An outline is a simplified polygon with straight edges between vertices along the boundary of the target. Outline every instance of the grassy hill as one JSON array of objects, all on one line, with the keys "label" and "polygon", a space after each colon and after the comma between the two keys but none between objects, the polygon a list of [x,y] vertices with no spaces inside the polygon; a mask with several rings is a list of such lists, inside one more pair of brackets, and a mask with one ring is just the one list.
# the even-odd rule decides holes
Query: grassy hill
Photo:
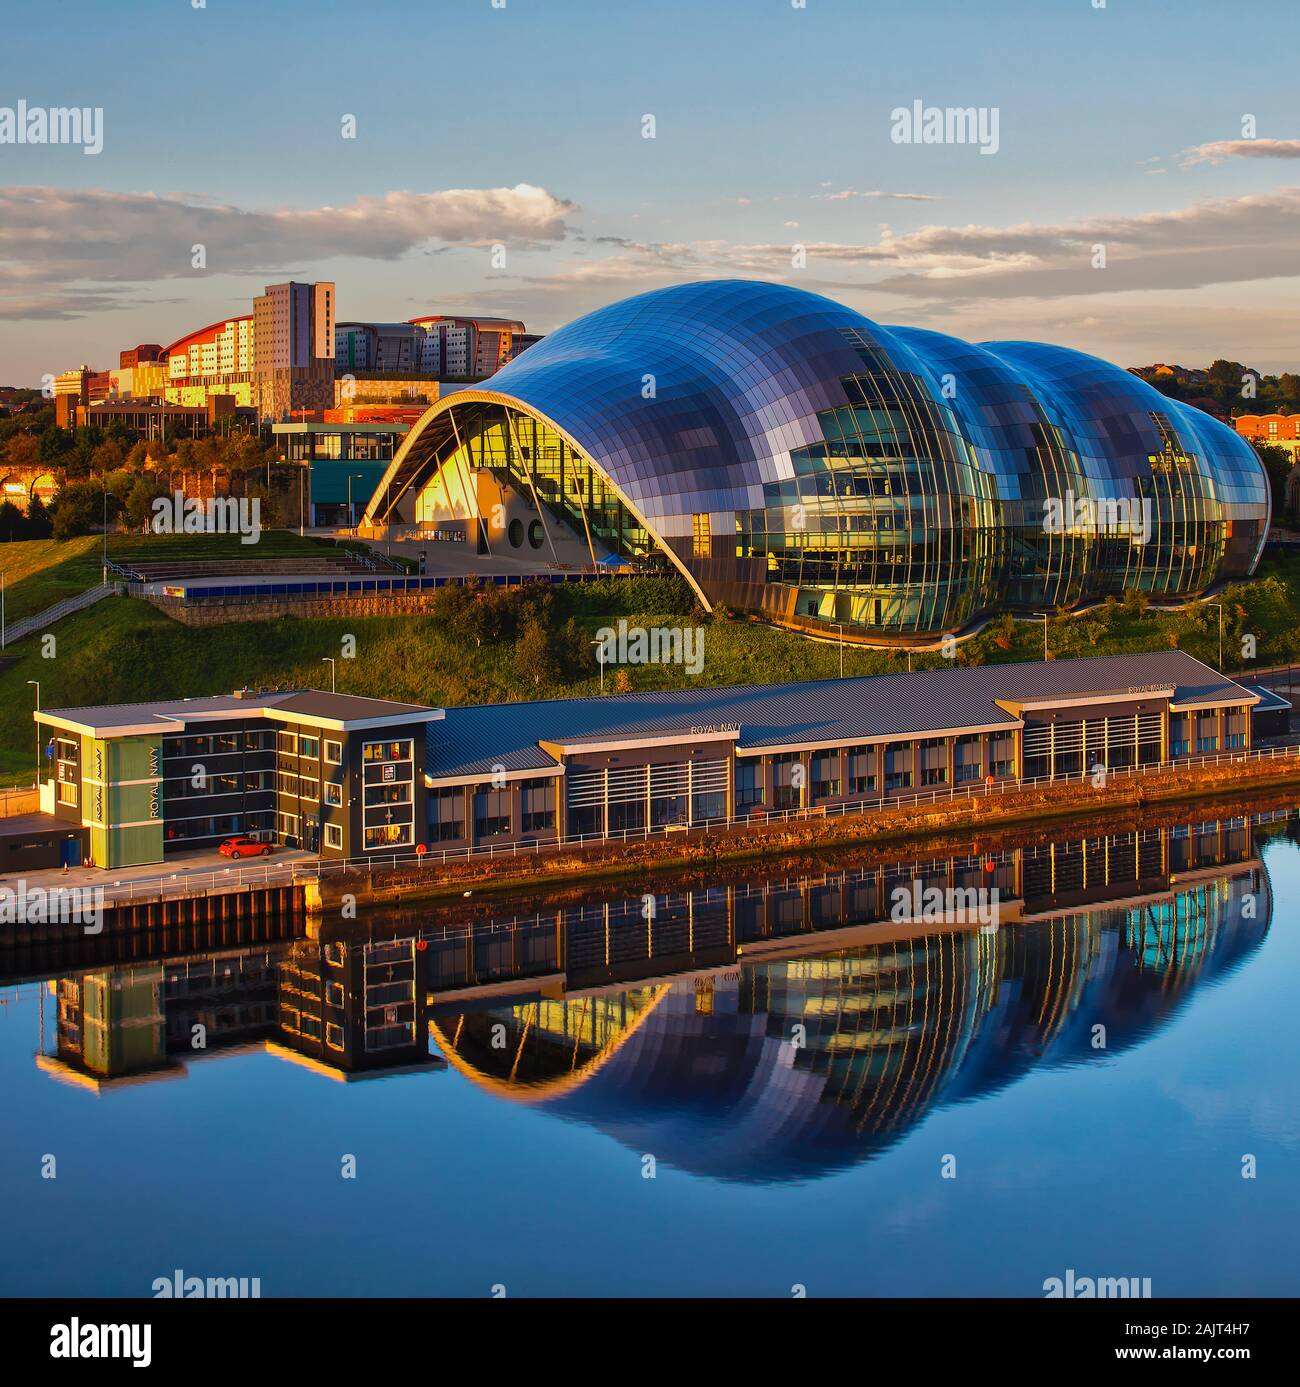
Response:
[{"label": "grassy hill", "polygon": [[[593,652],[589,676],[556,684],[538,683],[515,667],[513,642],[476,644],[450,633],[444,620],[431,615],[330,619],[284,619],[192,629],[174,622],[143,601],[113,598],[55,625],[55,658],[43,658],[38,635],[10,649],[0,671],[0,782],[30,783],[35,753],[30,680],[40,680],[42,707],[190,696],[228,691],[240,685],[329,687],[325,656],[339,657],[344,635],[356,637],[356,659],[337,659],[338,690],[443,706],[598,693],[598,671]],[[625,671],[634,689],[713,686],[837,677],[840,649],[747,620],[715,620],[706,624],[704,671],[694,678],[677,666],[641,666]],[[1056,658],[1180,647],[1212,664],[1217,662],[1217,611],[1203,606],[1167,615],[1143,609],[1140,602],[1109,603],[1088,614],[1051,620],[1048,641]],[[1225,591],[1225,668],[1240,669],[1240,636],[1255,634],[1259,668],[1300,659],[1300,556],[1268,560],[1260,579]],[[638,625],[678,625],[693,619],[664,611],[664,579],[614,580],[556,590],[557,601],[590,633],[621,616]],[[960,648],[958,660],[981,662],[1042,659],[1042,626],[1037,623],[1000,621]],[[904,670],[905,655],[849,647],[843,653],[848,676]],[[57,572],[98,557],[82,550],[39,572]],[[916,669],[944,664],[939,653],[914,656]],[[606,670],[606,691],[614,690],[614,671]]]},{"label": "grassy hill", "polygon": [[[7,620],[14,621],[43,610],[100,582],[102,571],[103,539],[99,536],[86,536],[62,542],[53,540],[19,541],[0,544],[0,568],[5,574]],[[109,535],[107,549],[109,560],[125,564],[137,561],[232,559],[302,558],[338,556],[339,548],[327,540],[299,536],[289,530],[264,530],[257,545],[241,545],[238,535]]]}]

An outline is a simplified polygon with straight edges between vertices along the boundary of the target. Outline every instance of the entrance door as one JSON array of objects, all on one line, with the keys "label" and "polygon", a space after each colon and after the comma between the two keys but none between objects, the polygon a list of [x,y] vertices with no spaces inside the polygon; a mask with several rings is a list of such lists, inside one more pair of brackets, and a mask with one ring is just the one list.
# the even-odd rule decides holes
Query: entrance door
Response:
[{"label": "entrance door", "polygon": [[82,859],[82,844],[80,838],[70,835],[61,842],[60,855],[60,865],[70,867],[80,866]]}]

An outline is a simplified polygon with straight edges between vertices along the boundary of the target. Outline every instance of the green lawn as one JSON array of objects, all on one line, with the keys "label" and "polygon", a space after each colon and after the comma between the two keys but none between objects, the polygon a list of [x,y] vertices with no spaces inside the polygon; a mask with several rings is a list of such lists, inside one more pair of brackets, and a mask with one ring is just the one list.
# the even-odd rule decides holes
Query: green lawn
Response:
[{"label": "green lawn", "polygon": [[[143,601],[113,598],[55,625],[55,657],[43,658],[38,635],[9,650],[14,662],[0,669],[0,783],[30,782],[34,755],[33,690],[26,681],[40,680],[43,707],[191,696],[229,691],[238,686],[329,686],[323,656],[339,656],[344,635],[356,637],[356,659],[337,658],[338,690],[441,706],[598,693],[594,651],[589,677],[559,685],[537,684],[514,669],[512,643],[480,646],[449,635],[439,618],[425,615],[331,619],[284,619],[192,629],[174,622]],[[640,666],[626,672],[634,689],[741,684],[836,677],[841,653],[834,642],[816,642],[750,620],[706,622],[704,671],[697,678],[674,666]],[[1062,657],[1181,647],[1211,664],[1217,663],[1217,611],[1203,606],[1172,614],[1144,613],[1116,603],[1079,617],[1052,619],[1048,635],[1053,656]],[[1240,637],[1251,632],[1258,642],[1256,667],[1300,660],[1300,556],[1269,561],[1257,581],[1224,592],[1226,669],[1241,669]],[[556,589],[558,602],[590,632],[625,615],[633,625],[681,625],[692,618],[664,614],[665,580],[614,580]],[[958,659],[993,662],[1042,659],[1042,626],[1018,621],[1007,632],[996,622],[960,649]],[[903,670],[905,655],[849,647],[844,650],[844,670],[849,676]],[[89,561],[97,577],[96,541],[20,581],[50,581],[44,575]],[[941,654],[915,655],[914,668],[942,666]],[[606,671],[607,692],[615,688],[614,671]]]},{"label": "green lawn", "polygon": [[[0,543],[0,570],[5,572],[6,617],[11,622],[43,610],[100,582],[102,570],[103,537],[85,536],[62,542],[47,540]],[[250,560],[328,556],[340,552],[331,542],[282,530],[264,530],[256,546],[241,544],[239,535],[109,535],[108,558],[119,563],[204,560],[212,558]]]}]

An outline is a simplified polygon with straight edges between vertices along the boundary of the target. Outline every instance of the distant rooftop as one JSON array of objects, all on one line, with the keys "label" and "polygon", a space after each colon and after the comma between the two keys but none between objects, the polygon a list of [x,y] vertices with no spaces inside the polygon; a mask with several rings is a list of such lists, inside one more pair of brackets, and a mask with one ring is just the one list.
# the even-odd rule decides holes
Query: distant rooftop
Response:
[{"label": "distant rooftop", "polygon": [[427,728],[428,772],[433,779],[491,773],[495,765],[511,771],[554,769],[557,760],[536,744],[539,740],[562,745],[584,741],[708,735],[735,725],[739,751],[797,744],[840,745],[962,729],[1018,727],[1022,720],[998,703],[1105,695],[1128,698],[1143,691],[1170,697],[1173,704],[1254,703],[1256,695],[1184,652],[1172,650],[1148,654],[1101,656],[1077,660],[946,668],[861,678],[753,686],[648,692],[614,696],[448,708],[441,724]]},{"label": "distant rooftop", "polygon": [[37,716],[41,722],[85,731],[94,735],[134,735],[161,731],[180,732],[193,724],[234,717],[270,716],[277,721],[310,720],[341,726],[441,718],[441,710],[414,704],[315,690],[284,690],[264,692],[245,692],[194,698],[110,705],[42,709]]}]

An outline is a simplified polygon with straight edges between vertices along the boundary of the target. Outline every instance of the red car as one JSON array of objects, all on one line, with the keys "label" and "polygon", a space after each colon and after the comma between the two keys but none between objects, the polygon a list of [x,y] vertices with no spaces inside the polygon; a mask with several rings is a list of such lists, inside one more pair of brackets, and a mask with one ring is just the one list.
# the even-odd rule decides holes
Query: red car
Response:
[{"label": "red car", "polygon": [[241,836],[229,838],[221,843],[218,850],[221,855],[236,859],[248,856],[270,856],[273,851],[272,844],[248,837]]}]

